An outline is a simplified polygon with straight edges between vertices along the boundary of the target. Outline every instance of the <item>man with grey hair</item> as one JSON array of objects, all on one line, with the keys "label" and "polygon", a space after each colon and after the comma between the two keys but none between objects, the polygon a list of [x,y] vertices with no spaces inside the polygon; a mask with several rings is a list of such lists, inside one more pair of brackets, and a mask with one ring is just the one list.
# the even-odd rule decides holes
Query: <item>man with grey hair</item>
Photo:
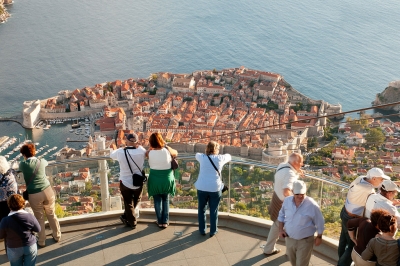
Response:
[{"label": "man with grey hair", "polygon": [[350,184],[345,204],[341,211],[340,216],[342,223],[342,228],[339,241],[338,252],[339,258],[337,266],[350,266],[352,262],[351,253],[354,246],[354,242],[350,238],[348,231],[347,224],[348,220],[355,218],[359,218],[363,216],[363,214],[368,196],[375,193],[375,188],[379,187],[385,179],[390,181],[390,178],[384,174],[382,170],[378,168],[373,168],[368,171],[366,176],[359,176]]},{"label": "man with grey hair", "polygon": [[297,153],[292,153],[289,157],[288,162],[282,163],[278,165],[274,178],[274,191],[272,199],[268,209],[269,210],[270,218],[273,223],[270,228],[266,244],[264,248],[264,253],[267,257],[278,253],[282,250],[276,248],[276,243],[279,238],[279,223],[277,219],[280,210],[282,206],[283,200],[287,197],[292,195],[293,183],[295,181],[299,178],[300,175],[303,175],[303,171],[300,169],[303,164],[303,158],[301,154]]}]

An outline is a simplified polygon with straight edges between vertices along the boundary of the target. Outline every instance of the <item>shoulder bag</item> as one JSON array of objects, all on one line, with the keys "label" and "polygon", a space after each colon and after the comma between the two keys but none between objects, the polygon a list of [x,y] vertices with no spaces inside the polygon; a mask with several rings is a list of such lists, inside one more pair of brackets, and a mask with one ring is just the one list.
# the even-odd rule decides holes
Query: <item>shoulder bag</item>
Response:
[{"label": "shoulder bag", "polygon": [[[221,174],[217,168],[214,163],[208,155],[206,155],[210,161],[214,168],[217,172],[219,176],[220,177],[222,182],[223,182],[223,180],[221,176]],[[228,190],[228,187],[223,183],[224,185],[222,190],[222,194],[223,193]]]},{"label": "shoulder bag", "polygon": [[178,168],[179,167],[178,160],[177,162],[176,158],[173,157],[168,149],[168,146],[165,147],[165,148],[169,153],[171,157],[171,169],[174,170]]},{"label": "shoulder bag", "polygon": [[25,200],[29,200],[29,195],[28,190],[27,190],[29,185],[32,181],[36,174],[40,165],[40,159],[37,159],[37,162],[36,167],[29,181],[26,185],[26,189],[22,194],[22,195]]},{"label": "shoulder bag", "polygon": [[[271,200],[271,201],[268,207],[268,213],[269,211],[271,221],[275,222],[277,219],[281,208],[283,203],[278,196],[274,190]],[[276,170],[276,172],[280,171],[281,169],[290,168],[290,166],[285,166]]]},{"label": "shoulder bag", "polygon": [[[147,181],[147,178],[143,169],[141,170],[140,168],[133,159],[129,153],[125,148],[124,150],[125,156],[130,170],[132,174],[133,184],[133,186],[139,187],[143,186],[143,183]],[[127,155],[128,154],[131,159],[140,171],[141,173],[141,175],[133,173]]]}]

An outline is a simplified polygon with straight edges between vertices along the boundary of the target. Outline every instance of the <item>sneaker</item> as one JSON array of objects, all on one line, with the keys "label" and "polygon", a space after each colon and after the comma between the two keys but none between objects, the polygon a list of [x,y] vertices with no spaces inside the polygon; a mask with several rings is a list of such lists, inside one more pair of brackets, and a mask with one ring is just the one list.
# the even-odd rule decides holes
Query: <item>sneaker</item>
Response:
[{"label": "sneaker", "polygon": [[275,255],[281,252],[281,249],[276,249],[271,253],[268,254],[266,253],[263,254],[268,257],[269,256]]},{"label": "sneaker", "polygon": [[123,215],[122,215],[119,217],[122,223],[126,226],[128,225],[128,223],[126,219],[125,219]]}]

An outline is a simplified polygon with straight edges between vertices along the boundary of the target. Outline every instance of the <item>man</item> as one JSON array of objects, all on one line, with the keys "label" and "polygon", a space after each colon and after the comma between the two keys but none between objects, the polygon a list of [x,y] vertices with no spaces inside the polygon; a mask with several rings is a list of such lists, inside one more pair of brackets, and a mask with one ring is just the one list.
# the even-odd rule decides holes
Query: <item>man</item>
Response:
[{"label": "man", "polygon": [[[294,266],[300,266],[309,265],[313,248],[313,245],[318,246],[322,243],[322,236],[324,229],[324,219],[321,211],[317,203],[311,198],[306,196],[306,184],[300,180],[293,181],[293,196],[286,197],[284,201],[278,217],[279,225],[279,237],[285,237],[286,247],[286,254],[290,262]],[[314,240],[314,234],[317,230],[318,235]]]},{"label": "man", "polygon": [[355,179],[350,185],[344,207],[342,209],[340,215],[342,222],[342,228],[339,241],[338,252],[339,257],[338,266],[350,266],[352,262],[351,255],[354,246],[354,242],[350,238],[348,232],[347,223],[349,219],[362,217],[365,207],[366,201],[369,195],[375,193],[375,188],[378,188],[382,183],[384,179],[389,180],[391,179],[384,174],[382,170],[378,168],[373,168],[368,171],[366,176],[361,176]]},{"label": "man", "polygon": [[364,217],[370,218],[372,210],[382,209],[386,210],[392,215],[396,216],[397,220],[398,226],[400,226],[400,215],[396,207],[400,203],[394,199],[397,194],[399,190],[398,186],[393,182],[389,180],[384,180],[381,186],[379,194],[371,194],[368,198],[366,204]]},{"label": "man", "polygon": [[[133,182],[132,175],[137,174],[141,175],[141,171],[143,168],[146,150],[138,144],[138,136],[133,133],[125,136],[126,146],[125,148],[120,148],[111,152],[110,155],[111,158],[118,161],[120,166],[120,174],[119,178],[120,182],[120,189],[124,202],[125,207],[124,214],[120,216],[120,220],[126,225],[132,227],[132,229],[135,229],[137,223],[134,211],[141,198],[143,186],[133,186]],[[129,166],[128,164],[127,157],[129,161]],[[131,173],[130,167],[132,169]]]},{"label": "man", "polygon": [[276,243],[279,238],[279,224],[277,218],[282,205],[283,200],[288,196],[292,195],[293,182],[299,178],[299,175],[303,175],[303,171],[300,169],[303,164],[303,158],[301,154],[297,153],[292,153],[289,157],[288,162],[279,164],[276,171],[274,179],[274,191],[272,199],[270,205],[268,209],[270,214],[271,220],[274,222],[271,227],[268,235],[267,242],[264,248],[264,255],[269,256],[279,253],[281,250],[275,247]]}]

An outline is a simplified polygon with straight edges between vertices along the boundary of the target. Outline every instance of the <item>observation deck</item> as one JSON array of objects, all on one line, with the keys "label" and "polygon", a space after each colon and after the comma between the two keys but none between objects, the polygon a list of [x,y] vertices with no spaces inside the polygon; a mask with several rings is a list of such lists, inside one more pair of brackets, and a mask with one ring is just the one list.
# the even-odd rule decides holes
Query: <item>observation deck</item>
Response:
[{"label": "observation deck", "polygon": [[[197,201],[191,186],[195,180],[191,178],[187,181],[183,181],[181,172],[188,172],[195,176],[198,171],[198,164],[193,155],[179,156],[180,168],[174,174],[179,185],[177,191],[180,196],[173,199],[170,206],[170,226],[166,229],[159,229],[155,223],[155,216],[152,201],[146,198],[147,189],[145,185],[138,226],[133,230],[125,226],[118,220],[123,211],[118,208],[118,190],[111,190],[119,172],[118,163],[107,157],[86,158],[50,163],[46,169],[46,173],[54,187],[60,186],[60,179],[66,171],[74,172],[83,167],[89,167],[93,184],[100,183],[101,190],[91,196],[100,195],[97,204],[101,205],[102,211],[60,218],[62,240],[58,243],[54,243],[49,228],[46,228],[48,236],[45,247],[38,250],[37,265],[201,265],[290,265],[285,255],[284,241],[278,241],[278,247],[283,251],[273,256],[267,257],[262,253],[271,223],[267,209],[273,189],[272,182],[266,183],[260,182],[272,179],[276,167],[259,162],[236,157],[225,166],[222,172],[225,184],[230,188],[224,195],[219,210],[219,233],[213,237],[203,236],[198,232],[197,213]],[[338,220],[339,214],[334,208],[340,209],[346,196],[347,184],[310,172],[304,179],[308,188],[307,195],[312,197],[319,203],[327,221]],[[326,231],[323,238],[323,243],[314,249],[310,265],[335,265],[337,260],[337,249],[338,241]],[[82,195],[87,192],[79,190],[56,190],[61,202],[69,195]],[[0,265],[9,265],[3,245],[0,244]],[[179,200],[186,195],[192,195],[184,201]],[[184,184],[191,189],[182,190]],[[66,209],[71,211],[73,206]]]}]

